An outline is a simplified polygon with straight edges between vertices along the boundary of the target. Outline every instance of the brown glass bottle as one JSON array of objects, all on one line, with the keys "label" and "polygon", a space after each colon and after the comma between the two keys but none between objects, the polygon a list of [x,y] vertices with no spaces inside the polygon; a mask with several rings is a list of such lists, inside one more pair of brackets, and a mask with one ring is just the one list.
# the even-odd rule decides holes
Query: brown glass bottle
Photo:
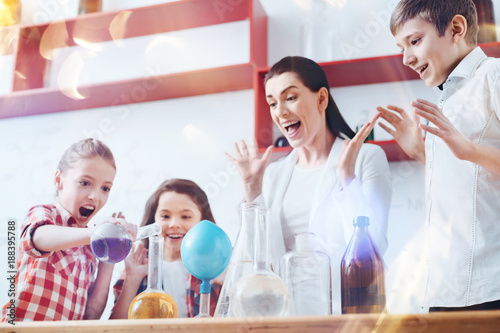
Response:
[{"label": "brown glass bottle", "polygon": [[473,0],[476,7],[479,28],[478,39],[478,43],[482,43],[493,42],[497,40],[493,4],[493,0]]},{"label": "brown glass bottle", "polygon": [[353,220],[355,229],[341,262],[341,305],[343,314],[356,313],[379,313],[386,312],[383,262],[370,235],[368,228],[369,224],[369,218],[365,216],[359,216]]},{"label": "brown glass bottle", "polygon": [[81,15],[89,13],[98,12],[102,11],[102,0],[80,0],[79,3],[78,15]]}]

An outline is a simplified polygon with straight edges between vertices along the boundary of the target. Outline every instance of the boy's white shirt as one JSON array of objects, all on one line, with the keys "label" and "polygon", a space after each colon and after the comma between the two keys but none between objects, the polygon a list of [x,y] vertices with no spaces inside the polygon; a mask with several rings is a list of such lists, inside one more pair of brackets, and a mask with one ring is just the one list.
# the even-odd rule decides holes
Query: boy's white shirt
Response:
[{"label": "boy's white shirt", "polygon": [[[425,187],[427,242],[428,260],[426,285],[424,292],[423,306],[463,307],[500,299],[500,196],[500,176],[493,173],[473,163],[457,159],[443,140],[427,132],[425,146],[426,152]],[[439,96],[438,105],[456,128],[464,137],[475,143],[500,149],[500,59],[488,58],[480,48],[476,46],[453,71],[443,86],[443,90],[435,89]]]}]

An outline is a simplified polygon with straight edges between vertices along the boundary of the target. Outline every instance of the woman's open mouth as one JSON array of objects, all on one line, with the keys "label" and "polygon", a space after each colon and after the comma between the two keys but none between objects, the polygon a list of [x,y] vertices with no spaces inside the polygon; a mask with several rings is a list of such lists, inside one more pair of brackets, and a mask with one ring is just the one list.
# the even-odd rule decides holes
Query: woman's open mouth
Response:
[{"label": "woman's open mouth", "polygon": [[299,121],[287,121],[289,122],[282,123],[282,125],[288,137],[292,137],[295,136],[299,129],[301,125],[301,122]]}]

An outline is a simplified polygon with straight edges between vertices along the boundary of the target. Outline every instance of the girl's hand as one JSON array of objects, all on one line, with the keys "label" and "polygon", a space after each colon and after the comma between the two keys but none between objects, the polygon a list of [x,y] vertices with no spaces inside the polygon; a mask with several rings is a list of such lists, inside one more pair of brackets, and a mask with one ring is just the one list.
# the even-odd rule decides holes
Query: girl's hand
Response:
[{"label": "girl's hand", "polygon": [[242,140],[239,145],[235,143],[235,149],[236,151],[235,158],[226,152],[225,154],[228,159],[237,166],[244,185],[246,201],[253,201],[262,191],[262,182],[265,169],[269,161],[273,147],[274,146],[269,146],[261,157],[258,156],[258,147],[255,138],[253,141],[253,147],[249,148],[246,143]]},{"label": "girl's hand", "polygon": [[392,135],[399,145],[408,156],[424,164],[425,162],[425,151],[423,138],[421,129],[419,125],[420,123],[419,117],[417,113],[414,112],[413,119],[408,115],[404,109],[396,106],[388,105],[387,109],[382,107],[377,107],[377,109],[381,114],[381,118],[385,120],[395,128],[393,129],[379,122],[379,126],[383,128],[387,132]]},{"label": "girl's hand", "polygon": [[448,146],[455,156],[459,159],[467,159],[473,149],[471,146],[471,142],[462,136],[449,120],[436,105],[428,101],[422,99],[418,99],[411,104],[415,109],[415,113],[437,126],[435,128],[424,124],[420,124],[420,128],[442,139]]},{"label": "girl's hand", "polygon": [[124,260],[125,264],[126,274],[127,279],[134,279],[140,281],[147,275],[148,271],[148,260],[147,256],[148,250],[144,247],[142,243],[133,243],[130,251],[128,256]]},{"label": "girl's hand", "polygon": [[341,154],[338,162],[339,178],[340,183],[342,188],[346,188],[352,181],[355,177],[355,166],[358,155],[362,145],[372,130],[374,126],[376,121],[381,115],[381,113],[377,113],[368,123],[364,124],[352,140],[344,140]]},{"label": "girl's hand", "polygon": [[124,215],[120,212],[116,213],[116,212],[112,214],[112,216],[105,219],[99,223],[98,223],[94,226],[96,227],[104,223],[110,223],[114,224],[121,225],[127,233],[131,235],[132,242],[133,240],[134,242],[137,235],[137,232],[138,228],[135,224],[127,222]]}]

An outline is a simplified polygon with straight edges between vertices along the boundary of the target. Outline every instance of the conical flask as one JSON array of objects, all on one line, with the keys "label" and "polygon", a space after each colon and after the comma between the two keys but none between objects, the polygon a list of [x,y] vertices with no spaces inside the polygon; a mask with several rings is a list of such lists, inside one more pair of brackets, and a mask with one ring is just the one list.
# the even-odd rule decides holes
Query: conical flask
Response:
[{"label": "conical flask", "polygon": [[147,289],[135,297],[131,303],[129,308],[128,315],[129,319],[171,318],[179,318],[177,305],[173,298],[162,289],[162,270],[161,270],[163,259],[163,245],[164,239],[160,236],[149,237],[148,280],[148,285]]},{"label": "conical flask", "polygon": [[354,313],[379,313],[386,312],[384,276],[383,262],[370,235],[368,228],[369,224],[369,218],[365,216],[359,216],[353,220],[355,229],[341,262],[341,305],[343,314]]},{"label": "conical flask", "polygon": [[280,275],[283,279],[287,287],[290,294],[290,301],[288,315],[292,316],[305,315],[328,315],[332,313],[332,308],[331,297],[332,293],[331,286],[331,268],[329,256],[322,252],[315,251],[316,242],[314,233],[304,232],[295,235],[296,245],[296,250],[288,252],[281,258],[280,265]]},{"label": "conical flask", "polygon": [[246,202],[241,204],[240,209],[240,219],[241,221],[240,228],[232,253],[231,259],[226,272],[226,276],[222,288],[217,304],[214,317],[234,317],[231,307],[231,293],[234,286],[241,277],[251,272],[253,266],[254,244],[254,231],[256,227],[261,204],[254,202]]},{"label": "conical flask", "polygon": [[261,208],[258,215],[257,224],[254,230],[254,257],[252,271],[240,278],[234,286],[231,295],[231,309],[236,317],[273,316],[283,316],[287,314],[289,299],[289,294],[286,285],[282,279],[272,271],[268,258],[268,223],[269,209]]}]

